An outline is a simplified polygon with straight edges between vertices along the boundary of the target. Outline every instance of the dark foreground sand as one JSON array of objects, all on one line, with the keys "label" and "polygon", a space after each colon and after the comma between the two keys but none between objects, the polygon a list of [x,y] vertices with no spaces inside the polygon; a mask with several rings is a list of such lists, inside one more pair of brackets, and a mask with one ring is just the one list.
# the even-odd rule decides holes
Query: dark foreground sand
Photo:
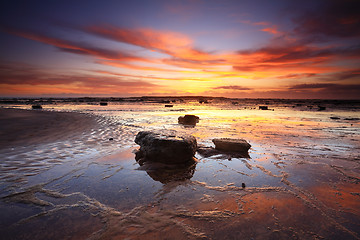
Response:
[{"label": "dark foreground sand", "polygon": [[12,109],[0,108],[0,149],[9,147],[22,146],[44,143],[49,143],[75,137],[87,130],[95,126],[96,120],[89,115],[78,113],[54,112],[39,110],[30,110]]}]

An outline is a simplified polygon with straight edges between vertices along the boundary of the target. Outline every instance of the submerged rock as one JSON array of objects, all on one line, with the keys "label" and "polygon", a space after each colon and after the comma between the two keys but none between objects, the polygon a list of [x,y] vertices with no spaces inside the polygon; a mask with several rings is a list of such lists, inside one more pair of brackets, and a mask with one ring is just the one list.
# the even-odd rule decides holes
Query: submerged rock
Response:
[{"label": "submerged rock", "polygon": [[242,139],[221,138],[220,138],[218,139],[214,139],[212,140],[215,145],[215,149],[222,151],[233,152],[247,152],[250,148],[251,146],[246,140]]},{"label": "submerged rock", "polygon": [[150,132],[152,131],[140,131],[135,138],[135,142],[140,145],[140,149],[138,153],[136,153],[136,160],[140,163],[148,161],[159,162],[169,164],[176,164],[189,162],[194,161],[194,157],[197,147],[197,143],[196,138],[191,135],[187,135],[178,133],[174,131]]},{"label": "submerged rock", "polygon": [[199,117],[194,115],[186,115],[184,116],[180,116],[178,119],[178,123],[180,124],[187,125],[191,125],[195,126],[199,121]]}]

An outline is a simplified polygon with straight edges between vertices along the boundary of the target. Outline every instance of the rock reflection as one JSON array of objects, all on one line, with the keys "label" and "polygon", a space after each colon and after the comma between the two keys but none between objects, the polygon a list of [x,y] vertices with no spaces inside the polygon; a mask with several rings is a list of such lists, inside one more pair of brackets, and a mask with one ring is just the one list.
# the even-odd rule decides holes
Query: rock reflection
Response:
[{"label": "rock reflection", "polygon": [[[172,182],[179,182],[188,180],[192,178],[194,174],[197,162],[196,161],[183,164],[166,164],[157,162],[147,161],[142,161],[137,157],[135,157],[136,161],[141,166],[137,169],[146,171],[149,176],[154,180],[166,184]],[[137,156],[140,154],[138,153],[135,155]]]}]

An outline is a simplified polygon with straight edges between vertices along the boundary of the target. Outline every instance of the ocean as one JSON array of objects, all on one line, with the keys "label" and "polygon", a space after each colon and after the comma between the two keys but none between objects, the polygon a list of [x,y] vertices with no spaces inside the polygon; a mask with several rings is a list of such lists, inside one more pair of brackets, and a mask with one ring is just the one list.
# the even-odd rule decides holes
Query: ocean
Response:
[{"label": "ocean", "polygon": [[[97,123],[79,131],[75,129],[84,127],[82,122],[64,119],[56,120],[47,127],[50,137],[42,141],[33,141],[38,137],[36,132],[27,131],[26,140],[18,144],[11,142],[0,149],[1,160],[0,165],[0,236],[5,239],[246,239],[360,239],[360,101],[328,100],[240,99],[187,97],[147,98],[121,99],[38,99],[0,100],[0,108],[24,109],[30,112],[46,112],[79,114],[93,119]],[[181,133],[193,135],[200,146],[213,147],[212,138],[242,138],[250,143],[249,157],[244,158],[225,153],[207,156],[196,153],[196,163],[188,167],[179,169],[142,169],[135,159],[135,152],[139,147],[134,141],[136,134],[143,130],[150,131],[173,130]],[[179,124],[177,118],[186,114],[199,116],[199,123],[192,127]],[[31,110],[32,104],[42,104],[42,110]],[[17,132],[19,138],[26,137]],[[3,123],[2,132],[7,129]]]}]

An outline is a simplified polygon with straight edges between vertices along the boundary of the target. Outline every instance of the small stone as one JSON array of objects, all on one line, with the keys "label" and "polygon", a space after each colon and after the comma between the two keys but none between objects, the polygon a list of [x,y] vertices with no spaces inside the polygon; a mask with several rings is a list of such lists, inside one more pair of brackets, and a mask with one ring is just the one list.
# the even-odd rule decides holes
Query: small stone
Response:
[{"label": "small stone", "polygon": [[245,183],[242,183],[242,188],[245,188],[246,187]]},{"label": "small stone", "polygon": [[113,138],[109,138],[109,141],[113,141],[114,139]]},{"label": "small stone", "polygon": [[259,109],[262,110],[268,110],[268,106],[259,106]]},{"label": "small stone", "polygon": [[32,104],[32,109],[42,109],[42,106],[39,104],[34,104],[33,106]]}]

